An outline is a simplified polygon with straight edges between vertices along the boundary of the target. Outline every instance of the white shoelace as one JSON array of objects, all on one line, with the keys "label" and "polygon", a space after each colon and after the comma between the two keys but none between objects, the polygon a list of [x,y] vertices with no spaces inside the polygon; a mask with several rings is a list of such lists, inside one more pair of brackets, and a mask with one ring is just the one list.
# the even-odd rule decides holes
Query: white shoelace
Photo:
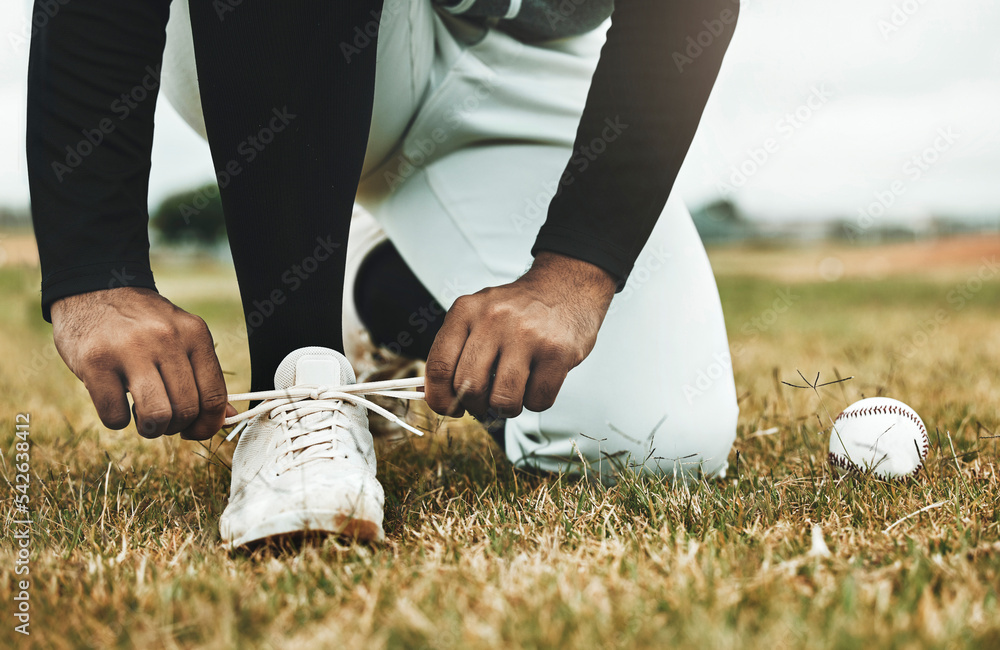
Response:
[{"label": "white shoelace", "polygon": [[[224,426],[238,425],[226,437],[227,441],[239,435],[257,415],[268,413],[270,418],[282,422],[287,435],[288,446],[282,457],[289,454],[299,458],[299,463],[319,458],[333,458],[322,449],[333,449],[335,429],[342,426],[339,418],[324,418],[312,423],[301,423],[302,419],[310,415],[323,412],[338,413],[347,402],[367,409],[418,435],[424,434],[391,412],[368,399],[363,395],[407,399],[424,399],[424,393],[420,390],[424,384],[424,378],[418,377],[338,386],[298,385],[287,389],[228,395],[228,401],[262,400],[256,407],[225,419]],[[321,447],[315,453],[302,454],[309,447]]]}]

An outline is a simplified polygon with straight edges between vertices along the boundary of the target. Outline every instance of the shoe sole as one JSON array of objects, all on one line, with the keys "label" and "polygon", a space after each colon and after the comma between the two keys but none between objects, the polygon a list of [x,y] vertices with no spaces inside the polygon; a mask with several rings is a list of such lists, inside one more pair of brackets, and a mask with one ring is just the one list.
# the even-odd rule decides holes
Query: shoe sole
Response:
[{"label": "shoe sole", "polygon": [[239,547],[266,539],[308,533],[325,533],[369,543],[382,543],[386,537],[380,523],[364,518],[359,518],[340,512],[328,512],[311,510],[287,512],[258,523],[242,535],[230,541],[225,521],[220,521],[220,532],[223,542],[234,547]]}]

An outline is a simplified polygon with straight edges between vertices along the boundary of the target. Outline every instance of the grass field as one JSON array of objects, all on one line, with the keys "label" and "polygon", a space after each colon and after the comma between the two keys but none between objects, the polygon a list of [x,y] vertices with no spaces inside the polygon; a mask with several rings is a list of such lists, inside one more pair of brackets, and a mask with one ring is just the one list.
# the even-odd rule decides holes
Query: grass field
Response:
[{"label": "grass field", "polygon": [[[1000,439],[1000,381],[1000,275],[978,254],[902,269],[885,250],[732,250],[713,252],[730,333],[741,414],[729,478],[681,488],[627,476],[614,487],[514,473],[483,432],[461,421],[422,439],[379,444],[379,472],[387,494],[386,546],[372,549],[328,540],[246,554],[229,552],[218,542],[217,521],[228,496],[227,444],[216,450],[170,438],[151,442],[101,428],[82,387],[57,358],[37,308],[38,273],[29,263],[0,269],[0,401],[4,534],[0,555],[1,647],[265,647],[559,647],[837,648],[1000,647]],[[837,478],[825,463],[829,418],[856,398],[890,394],[916,407],[932,434],[927,470],[910,483]],[[161,292],[210,322],[233,391],[246,388],[246,359],[236,296],[231,271],[207,264],[184,267],[166,264],[159,271]],[[14,633],[18,574],[14,535],[15,417],[30,412],[30,638]],[[854,379],[816,391],[788,387],[780,381],[801,382],[796,370],[821,381],[854,375]],[[863,261],[882,256],[890,261],[858,273]],[[818,527],[830,554],[812,544],[813,527]]]}]

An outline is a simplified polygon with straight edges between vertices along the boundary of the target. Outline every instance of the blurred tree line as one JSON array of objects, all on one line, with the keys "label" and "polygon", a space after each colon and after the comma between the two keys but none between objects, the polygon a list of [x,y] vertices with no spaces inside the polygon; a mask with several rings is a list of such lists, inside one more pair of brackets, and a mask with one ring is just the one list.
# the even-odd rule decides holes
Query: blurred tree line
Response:
[{"label": "blurred tree line", "polygon": [[196,189],[179,192],[164,199],[151,218],[150,225],[160,236],[163,242],[174,244],[191,244],[209,246],[214,246],[226,240],[226,228],[218,186],[214,182]]}]

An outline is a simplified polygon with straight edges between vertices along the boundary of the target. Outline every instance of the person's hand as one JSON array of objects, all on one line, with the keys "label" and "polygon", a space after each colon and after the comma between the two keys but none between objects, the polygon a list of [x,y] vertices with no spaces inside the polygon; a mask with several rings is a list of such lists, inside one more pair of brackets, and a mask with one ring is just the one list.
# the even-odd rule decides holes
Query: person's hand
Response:
[{"label": "person's hand", "polygon": [[538,412],[551,407],[569,371],[583,361],[592,350],[616,288],[615,280],[607,272],[589,263],[555,253],[540,252],[526,275],[509,284],[486,289],[458,299],[450,309],[429,353],[426,365],[425,401],[439,414],[459,417],[466,410],[479,418],[490,408],[500,417],[515,417],[525,408]]},{"label": "person's hand", "polygon": [[202,319],[176,307],[166,299],[150,289],[125,287],[92,292],[64,298],[53,303],[51,310],[55,346],[68,367],[85,385],[104,425],[111,429],[124,429],[131,420],[126,392],[132,394],[137,431],[146,439],[181,432],[184,439],[204,440],[218,432],[227,413],[235,414],[235,409],[227,404],[227,390],[210,332]]}]

